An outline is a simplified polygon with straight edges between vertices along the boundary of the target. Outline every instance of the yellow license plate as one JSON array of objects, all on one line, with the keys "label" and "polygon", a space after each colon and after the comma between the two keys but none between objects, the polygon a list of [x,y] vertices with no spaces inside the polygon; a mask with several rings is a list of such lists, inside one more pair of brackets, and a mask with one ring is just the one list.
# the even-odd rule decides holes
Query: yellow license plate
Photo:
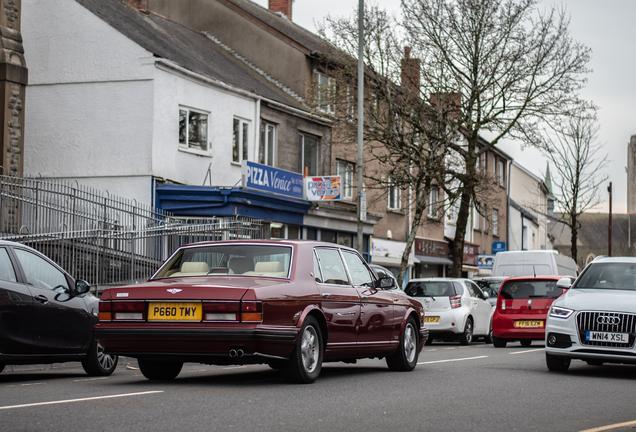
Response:
[{"label": "yellow license plate", "polygon": [[150,302],[148,310],[148,321],[201,321],[202,317],[202,304],[194,302]]},{"label": "yellow license plate", "polygon": [[515,321],[514,326],[520,328],[540,328],[544,326],[544,322],[541,320],[525,320],[521,321]]},{"label": "yellow license plate", "polygon": [[425,316],[424,321],[425,322],[435,323],[439,322],[440,317],[438,316]]}]

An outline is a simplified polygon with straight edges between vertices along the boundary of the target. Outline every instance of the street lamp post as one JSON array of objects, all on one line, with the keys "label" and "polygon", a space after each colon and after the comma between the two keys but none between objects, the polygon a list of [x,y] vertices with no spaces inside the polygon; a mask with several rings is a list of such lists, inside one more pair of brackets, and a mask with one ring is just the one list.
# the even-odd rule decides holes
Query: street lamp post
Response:
[{"label": "street lamp post", "polygon": [[366,219],[366,196],[363,187],[363,114],[364,92],[364,34],[364,0],[359,0],[359,11],[358,22],[359,38],[358,57],[358,132],[357,136],[358,140],[357,183],[358,201],[357,235],[356,248],[362,254],[364,254],[363,229],[363,224]]}]

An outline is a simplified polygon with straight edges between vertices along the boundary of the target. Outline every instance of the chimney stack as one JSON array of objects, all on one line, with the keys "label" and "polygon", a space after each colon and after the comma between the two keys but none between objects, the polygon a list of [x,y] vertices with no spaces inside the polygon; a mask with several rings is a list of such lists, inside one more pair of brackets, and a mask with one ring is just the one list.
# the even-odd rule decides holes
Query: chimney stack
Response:
[{"label": "chimney stack", "polygon": [[269,10],[275,13],[279,13],[281,14],[291,21],[292,15],[292,0],[269,0]]},{"label": "chimney stack", "polygon": [[444,92],[440,93],[432,93],[429,99],[431,104],[436,107],[441,111],[449,115],[450,118],[458,119],[460,113],[461,107],[462,97],[461,93],[457,92]]},{"label": "chimney stack", "polygon": [[414,93],[419,93],[420,89],[420,60],[410,58],[410,46],[404,46],[404,57],[401,62],[401,83],[403,87],[409,87]]},{"label": "chimney stack", "polygon": [[130,3],[136,8],[141,11],[147,11],[149,8],[149,0],[129,0]]}]

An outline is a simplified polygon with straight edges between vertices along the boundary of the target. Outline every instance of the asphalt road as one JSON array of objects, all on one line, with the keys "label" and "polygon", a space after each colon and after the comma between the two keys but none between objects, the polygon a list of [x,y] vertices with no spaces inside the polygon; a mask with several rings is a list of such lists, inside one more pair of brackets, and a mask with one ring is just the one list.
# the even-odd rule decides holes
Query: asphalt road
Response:
[{"label": "asphalt road", "polygon": [[337,363],[325,364],[318,381],[310,385],[287,384],[277,372],[265,366],[224,367],[187,364],[177,379],[171,382],[150,382],[141,375],[134,360],[125,358],[112,376],[103,378],[86,377],[79,363],[54,368],[5,371],[0,376],[0,430],[5,431],[167,431],[349,431],[578,431],[626,422],[635,424],[608,430],[624,431],[636,426],[636,366],[610,365],[594,367],[575,360],[567,373],[548,372],[545,365],[543,345],[536,342],[527,349],[514,342],[504,349],[476,343],[468,347],[447,343],[425,346],[414,372],[390,372],[383,360],[364,360],[352,365]]}]

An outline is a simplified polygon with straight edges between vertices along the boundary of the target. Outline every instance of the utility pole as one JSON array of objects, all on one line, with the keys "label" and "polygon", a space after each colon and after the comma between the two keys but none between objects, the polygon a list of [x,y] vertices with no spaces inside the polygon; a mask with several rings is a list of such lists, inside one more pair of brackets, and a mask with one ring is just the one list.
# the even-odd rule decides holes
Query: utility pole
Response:
[{"label": "utility pole", "polygon": [[364,0],[359,0],[358,31],[359,29],[358,66],[358,149],[357,174],[358,210],[356,249],[364,256],[363,224],[366,219],[366,195],[363,189],[363,118],[364,96]]},{"label": "utility pole", "polygon": [[608,256],[612,257],[612,182],[610,182],[609,185],[608,189],[609,195],[609,219],[608,230],[609,228],[608,237]]}]

